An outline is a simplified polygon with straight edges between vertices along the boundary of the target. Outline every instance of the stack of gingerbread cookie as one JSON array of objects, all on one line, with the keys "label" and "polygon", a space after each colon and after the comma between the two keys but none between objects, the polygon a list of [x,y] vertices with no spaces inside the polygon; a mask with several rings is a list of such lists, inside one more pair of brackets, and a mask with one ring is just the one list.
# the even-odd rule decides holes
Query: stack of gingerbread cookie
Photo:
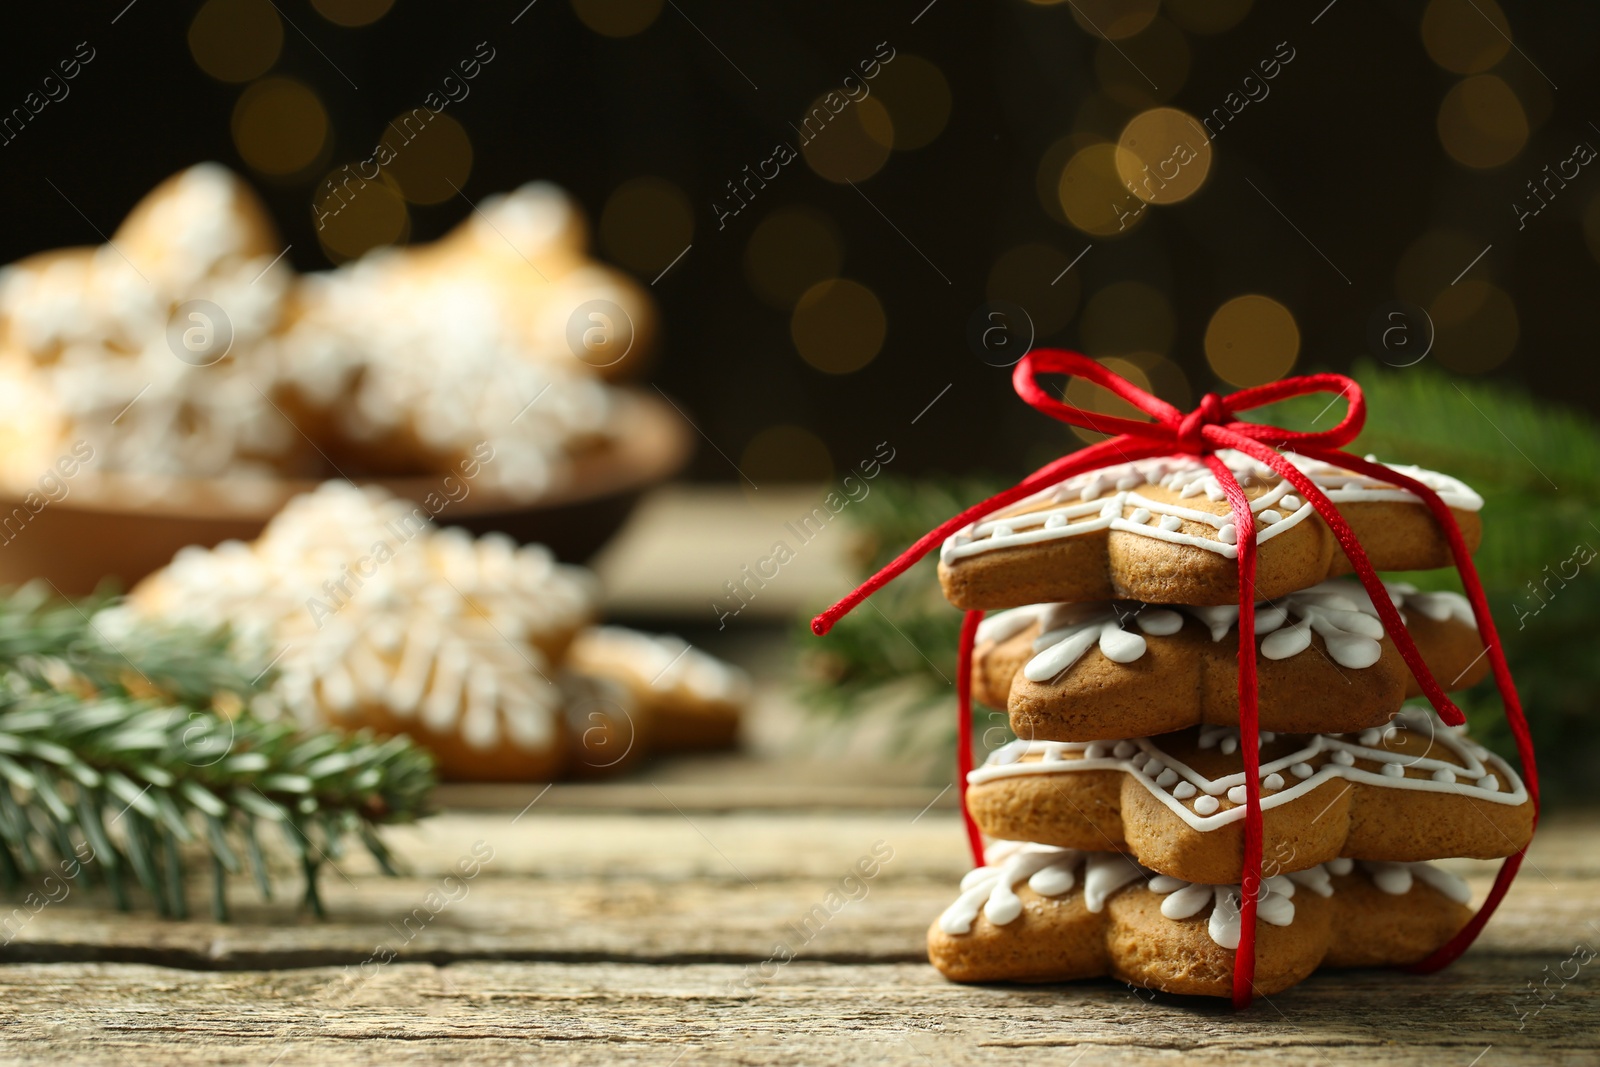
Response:
[{"label": "stack of gingerbread cookie", "polygon": [[[1531,837],[1535,806],[1517,772],[1421,704],[1404,705],[1421,692],[1361,583],[1327,525],[1287,480],[1245,455],[1219,452],[1251,503],[1258,554],[1254,634],[1238,633],[1237,527],[1223,489],[1203,461],[1188,457],[1135,461],[1075,476],[973,524],[944,542],[939,574],[947,596],[958,608],[992,611],[979,628],[972,666],[973,695],[1007,712],[1016,740],[997,749],[966,779],[966,810],[987,839],[986,864],[964,878],[960,896],[929,930],[930,959],[949,977],[965,981],[1051,981],[1102,975],[1169,992],[1229,996],[1240,937],[1246,792],[1242,746],[1257,745],[1264,842],[1257,906],[1255,991],[1270,996],[1322,967],[1416,963],[1450,940],[1471,916],[1467,883],[1429,860],[1509,857]],[[1288,456],[1340,510],[1377,570],[1418,570],[1449,565],[1449,548],[1425,505],[1403,488],[1308,459]],[[1470,687],[1488,672],[1483,646],[1465,598],[1394,583],[1385,587],[1425,662],[1446,689]],[[1472,546],[1479,540],[1481,498],[1453,478],[1409,467],[1396,468],[1440,494]],[[1257,642],[1259,732],[1247,738],[1238,729],[1239,640]]]}]

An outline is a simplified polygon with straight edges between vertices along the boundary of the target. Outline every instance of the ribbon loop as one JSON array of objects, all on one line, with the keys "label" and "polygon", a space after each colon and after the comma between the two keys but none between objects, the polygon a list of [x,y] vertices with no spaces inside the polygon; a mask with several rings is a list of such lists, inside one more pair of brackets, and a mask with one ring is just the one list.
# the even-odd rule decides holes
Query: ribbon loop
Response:
[{"label": "ribbon loop", "polygon": [[[1037,348],[1019,361],[1013,373],[1013,388],[1030,406],[1062,422],[1101,433],[1126,436],[1144,445],[1166,445],[1175,453],[1201,456],[1216,450],[1218,438],[1205,427],[1216,426],[1244,435],[1270,447],[1338,449],[1354,440],[1364,425],[1366,412],[1363,394],[1357,382],[1345,375],[1326,373],[1289,378],[1241,390],[1223,397],[1207,393],[1195,410],[1186,414],[1086,356],[1062,350]],[[1347,400],[1346,416],[1327,431],[1295,431],[1267,424],[1237,421],[1235,413],[1314,393],[1330,393]],[[1096,412],[1062,402],[1038,383],[1038,376],[1057,373],[1091,382],[1152,417],[1149,422]]]}]

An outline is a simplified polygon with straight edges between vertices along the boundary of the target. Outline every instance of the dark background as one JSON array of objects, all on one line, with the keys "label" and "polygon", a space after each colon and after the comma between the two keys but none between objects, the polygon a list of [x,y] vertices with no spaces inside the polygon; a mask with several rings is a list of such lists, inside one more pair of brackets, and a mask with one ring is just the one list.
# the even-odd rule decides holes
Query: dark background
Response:
[{"label": "dark background", "polygon": [[[693,207],[693,247],[654,288],[665,320],[664,350],[648,377],[685,402],[708,438],[736,461],[761,430],[783,423],[818,437],[841,469],[893,437],[899,473],[1019,468],[1019,454],[1065,443],[1060,429],[1023,409],[1010,394],[1006,372],[977,359],[966,338],[1000,256],[1023,242],[1049,245],[1063,263],[1090,248],[1053,295],[1077,308],[1108,284],[1141,279],[1167,296],[1176,328],[1164,353],[1187,379],[1156,383],[1175,402],[1218,386],[1201,348],[1212,311],[1239,293],[1264,293],[1293,313],[1302,339],[1296,370],[1348,368],[1368,347],[1369,321],[1399,293],[1396,270],[1419,239],[1442,227],[1459,232],[1454,244],[1413,270],[1435,294],[1484,246],[1493,245],[1466,277],[1496,284],[1516,306],[1517,344],[1489,369],[1451,355],[1477,331],[1440,332],[1434,362],[1522,381],[1538,394],[1596,411],[1589,293],[1600,276],[1582,221],[1600,193],[1600,167],[1586,169],[1519,233],[1513,203],[1545,164],[1568,158],[1576,141],[1598,144],[1595,48],[1600,8],[1576,1],[1504,8],[1514,47],[1488,69],[1518,95],[1532,133],[1506,165],[1476,170],[1451,160],[1435,127],[1442,99],[1464,76],[1441,68],[1423,47],[1423,2],[1256,3],[1233,27],[1212,34],[1184,30],[1184,7],[1162,12],[1187,44],[1188,68],[1145,104],[1114,103],[1104,83],[1134,84],[1064,4],[927,2],[861,3],[669,2],[642,32],[617,39],[593,31],[566,0],[451,5],[402,3],[363,28],[337,26],[305,0],[278,0],[284,43],[270,74],[296,77],[321,98],[331,129],[318,163],[287,179],[254,173],[235,149],[229,118],[245,85],[220,82],[199,69],[186,37],[198,3],[116,2],[30,5],[29,24],[10,23],[0,46],[0,111],[15,106],[83,40],[97,51],[62,102],[50,104],[0,155],[0,189],[11,206],[0,234],[0,263],[50,247],[98,242],[157,181],[193,162],[215,158],[245,175],[264,195],[300,270],[329,267],[312,222],[312,191],[332,167],[367,156],[392,117],[417,105],[483,40],[497,53],[451,114],[470,134],[475,158],[463,192],[474,200],[540,177],[566,186],[597,220],[620,183],[650,175],[675,183]],[[1135,230],[1116,239],[1089,235],[1052,216],[1036,191],[1041,161],[1053,144],[1074,132],[1112,138],[1128,117],[1159,101],[1203,116],[1283,40],[1297,53],[1263,102],[1246,108],[1219,136],[1206,185],[1185,203],[1151,208]],[[950,120],[928,146],[894,153],[859,189],[823,179],[798,160],[720,231],[711,206],[726,182],[794,136],[789,125],[882,42],[936,65],[950,88]],[[862,370],[833,376],[806,364],[789,338],[789,313],[756,299],[745,273],[746,245],[767,213],[799,203],[831,219],[844,247],[841,273],[875,292],[888,320],[883,350]],[[412,241],[436,238],[471,210],[462,197],[409,209]],[[703,447],[692,473],[702,478],[735,478],[729,461]],[[1449,5],[1442,18],[1489,20],[1501,10],[1485,0]],[[791,471],[758,456],[764,475],[816,474],[800,448]],[[1042,340],[1080,345],[1081,313]],[[913,428],[908,423],[949,382],[955,388]],[[1139,34],[1116,43],[1138,56]]]}]

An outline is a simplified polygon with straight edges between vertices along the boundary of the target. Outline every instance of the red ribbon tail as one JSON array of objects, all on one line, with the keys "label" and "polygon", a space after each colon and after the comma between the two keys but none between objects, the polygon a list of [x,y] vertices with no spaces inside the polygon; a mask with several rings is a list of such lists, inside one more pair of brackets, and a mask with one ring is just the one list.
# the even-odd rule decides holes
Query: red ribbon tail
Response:
[{"label": "red ribbon tail", "polygon": [[[1535,828],[1540,814],[1539,782],[1532,737],[1475,564],[1452,511],[1435,490],[1416,479],[1378,463],[1334,449],[1306,448],[1302,454],[1409,490],[1428,507],[1443,532],[1479,628],[1517,749],[1526,786],[1533,803]],[[1225,429],[1216,428],[1216,437],[1273,467],[1306,495],[1336,535],[1403,659],[1443,721],[1452,726],[1465,724],[1465,717],[1432,675],[1355,535],[1337,509],[1306,476],[1274,450]],[[1504,861],[1488,896],[1468,924],[1449,941],[1411,969],[1420,972],[1436,971],[1454,961],[1472,944],[1500,904],[1520,868],[1525,848]]]},{"label": "red ribbon tail", "polygon": [[1232,999],[1236,1009],[1249,1007],[1254,994],[1256,919],[1262,884],[1263,820],[1261,808],[1259,772],[1259,721],[1255,619],[1256,538],[1250,501],[1226,464],[1214,454],[1205,457],[1230,504],[1235,525],[1239,581],[1239,623],[1238,682],[1240,750],[1245,781],[1246,799],[1240,909],[1240,937],[1235,956]]},{"label": "red ribbon tail", "polygon": [[1013,487],[963,511],[917,540],[913,545],[839,601],[813,619],[811,629],[818,636],[826,634],[836,622],[877,591],[908,570],[957,531],[999,509],[1022,499],[1074,474],[1104,466],[1114,458],[1129,460],[1165,453],[1168,447],[1161,444],[1139,443],[1123,436],[1109,439],[1047,464]]},{"label": "red ribbon tail", "polygon": [[[1526,787],[1534,806],[1533,823],[1537,828],[1541,806],[1536,758],[1530,729],[1474,561],[1449,506],[1432,489],[1413,478],[1372,461],[1333,450],[1316,449],[1305,454],[1406,488],[1426,503],[1445,534],[1488,655],[1507,722],[1513,734]],[[1526,848],[1505,859],[1485,900],[1468,924],[1452,939],[1410,970],[1423,973],[1435,971],[1454,961],[1471,945],[1502,901],[1519,870]]]},{"label": "red ribbon tail", "polygon": [[986,613],[980,610],[965,612],[958,651],[957,705],[958,709],[957,743],[958,803],[975,868],[985,865],[984,847],[981,833],[967,806],[968,777],[974,766],[971,679],[973,651],[978,627]]},{"label": "red ribbon tail", "polygon": [[[1424,661],[1399,613],[1390,600],[1386,589],[1349,523],[1317,485],[1279,452],[1233,431],[1221,428],[1208,428],[1215,438],[1263,462],[1282,476],[1303,494],[1327,525],[1347,557],[1393,643],[1426,697],[1447,725],[1459,725],[1465,722],[1464,714],[1445,693]],[[1355,459],[1333,451],[1329,461],[1344,465],[1343,461]],[[1415,483],[1426,501],[1429,494],[1437,501],[1437,494],[1419,483]],[[1439,504],[1458,539],[1459,531],[1455,529],[1447,507],[1440,500]],[[1307,451],[1314,458],[1324,458]]]}]

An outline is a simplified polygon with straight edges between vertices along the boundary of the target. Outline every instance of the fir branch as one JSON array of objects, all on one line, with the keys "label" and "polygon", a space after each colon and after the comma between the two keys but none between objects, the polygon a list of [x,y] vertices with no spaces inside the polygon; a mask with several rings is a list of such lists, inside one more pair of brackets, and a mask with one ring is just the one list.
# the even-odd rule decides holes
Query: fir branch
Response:
[{"label": "fir branch", "polygon": [[105,884],[119,908],[131,907],[133,885],[143,889],[163,916],[186,917],[187,864],[195,852],[205,853],[212,878],[211,912],[219,921],[227,918],[226,877],[249,871],[266,897],[271,887],[260,836],[268,830],[283,840],[305,874],[304,902],[321,915],[317,878],[323,866],[337,860],[347,839],[355,836],[390,874],[394,865],[374,828],[423,816],[433,780],[431,756],[404,737],[380,740],[371,734],[303,733],[287,723],[263,720],[249,708],[268,684],[268,675],[234,656],[229,636],[146,625],[110,636],[95,615],[103,600],[75,604],[27,588],[0,598],[0,885],[10,890],[57,870]]},{"label": "fir branch", "polygon": [[[952,699],[961,615],[946,602],[938,583],[934,560],[920,563],[839,622],[825,638],[816,638],[805,620],[795,632],[801,663],[799,694],[802,703],[819,715],[843,719],[869,701],[890,704],[907,726],[906,739],[914,745],[949,745],[954,735],[943,714],[935,717],[932,730],[915,728]],[[907,545],[960,510],[1004,488],[999,483],[976,480],[911,480],[884,476],[871,494],[851,509],[857,562],[863,577],[889,562]]]}]

